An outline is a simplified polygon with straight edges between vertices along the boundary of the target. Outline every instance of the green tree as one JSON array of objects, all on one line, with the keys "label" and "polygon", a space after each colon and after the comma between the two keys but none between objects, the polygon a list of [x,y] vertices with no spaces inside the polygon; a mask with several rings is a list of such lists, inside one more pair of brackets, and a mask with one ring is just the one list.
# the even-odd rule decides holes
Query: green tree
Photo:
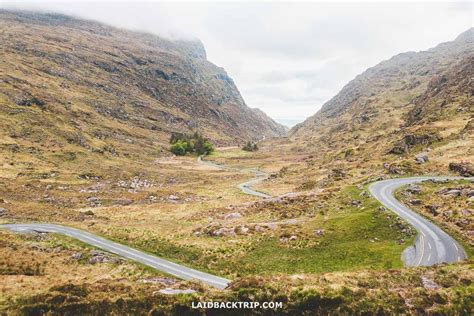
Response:
[{"label": "green tree", "polygon": [[181,156],[186,154],[188,151],[188,142],[184,140],[178,140],[173,144],[171,145],[170,150],[173,154]]}]

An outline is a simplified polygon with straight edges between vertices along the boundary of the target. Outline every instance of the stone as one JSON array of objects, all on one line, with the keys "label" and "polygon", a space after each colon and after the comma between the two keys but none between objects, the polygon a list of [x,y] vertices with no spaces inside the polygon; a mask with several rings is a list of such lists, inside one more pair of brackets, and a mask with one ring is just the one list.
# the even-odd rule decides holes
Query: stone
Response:
[{"label": "stone", "polygon": [[410,199],[408,202],[412,205],[421,205],[421,200],[417,199]]},{"label": "stone", "polygon": [[159,293],[169,295],[186,294],[191,294],[196,293],[196,291],[191,289],[187,289],[181,290],[183,289],[176,289],[166,288],[158,291]]},{"label": "stone", "polygon": [[220,237],[223,236],[236,236],[235,229],[231,227],[230,228],[222,227],[212,233],[212,235]]},{"label": "stone", "polygon": [[175,195],[169,195],[168,198],[170,200],[176,201],[179,200],[179,197]]},{"label": "stone", "polygon": [[323,229],[316,229],[315,231],[315,235],[318,236],[323,236],[325,232],[325,230]]},{"label": "stone", "polygon": [[147,279],[142,279],[138,281],[142,283],[161,284],[169,286],[177,283],[177,280],[170,278],[145,278]]},{"label": "stone", "polygon": [[297,240],[297,236],[293,235],[289,237],[289,241],[292,241]]},{"label": "stone", "polygon": [[434,205],[427,205],[426,208],[431,214],[435,216],[439,215],[438,206]]},{"label": "stone", "polygon": [[420,186],[413,184],[411,184],[411,186],[410,184],[406,190],[408,192],[412,194],[420,194],[421,192],[422,191]]},{"label": "stone", "polygon": [[423,152],[421,153],[420,153],[416,155],[415,156],[415,161],[420,164],[422,164],[428,162],[429,160],[427,153]]},{"label": "stone", "polygon": [[0,208],[0,216],[3,216],[8,215],[8,209],[4,208]]},{"label": "stone", "polygon": [[461,175],[462,176],[469,177],[474,176],[474,165],[471,163],[466,162],[454,163],[454,162],[449,164],[449,170],[457,173]]},{"label": "stone", "polygon": [[83,257],[83,253],[79,252],[80,253],[75,253],[70,257],[75,260],[79,260]]},{"label": "stone", "polygon": [[233,219],[237,219],[242,217],[242,215],[240,213],[236,212],[232,213],[230,213],[224,216],[225,221],[226,220]]},{"label": "stone", "polygon": [[427,278],[429,277],[422,276],[421,278],[422,284],[424,288],[429,290],[438,289],[439,287],[439,285],[434,282],[434,280]]}]

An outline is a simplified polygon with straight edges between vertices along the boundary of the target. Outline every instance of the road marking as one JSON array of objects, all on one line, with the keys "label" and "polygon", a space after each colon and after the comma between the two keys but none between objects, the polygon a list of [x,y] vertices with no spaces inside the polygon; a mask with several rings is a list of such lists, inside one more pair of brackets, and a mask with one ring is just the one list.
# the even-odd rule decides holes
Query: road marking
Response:
[{"label": "road marking", "polygon": [[428,260],[427,259],[428,263],[429,264],[431,256],[431,253],[429,253]]},{"label": "road marking", "polygon": [[453,242],[453,244],[457,251],[459,251],[458,247],[457,247],[456,243]]},{"label": "road marking", "polygon": [[458,261],[461,261],[461,258],[458,254],[458,259],[457,257]]},{"label": "road marking", "polygon": [[430,243],[428,243],[428,244],[430,251],[432,248],[432,247]]},{"label": "road marking", "polygon": [[424,255],[424,240],[423,233],[420,237],[421,245],[421,255],[419,260],[417,264],[416,265],[416,266],[420,266],[422,260]]}]

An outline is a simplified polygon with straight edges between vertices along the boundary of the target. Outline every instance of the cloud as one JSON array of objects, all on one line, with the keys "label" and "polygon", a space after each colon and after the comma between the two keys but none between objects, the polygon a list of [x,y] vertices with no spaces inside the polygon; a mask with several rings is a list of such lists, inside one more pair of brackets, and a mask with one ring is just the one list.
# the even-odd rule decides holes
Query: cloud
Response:
[{"label": "cloud", "polygon": [[424,50],[454,38],[472,25],[473,13],[473,2],[387,2],[383,3],[367,2],[244,2],[240,3],[220,2],[193,2],[123,1],[53,1],[8,1],[1,2],[0,7],[53,11],[93,19],[124,28],[146,31],[170,38],[192,39],[197,37],[202,40],[208,53],[208,59],[220,66],[224,67],[236,83],[248,105],[259,108],[276,118],[295,117],[303,118],[313,114],[351,79],[368,68],[400,52]]}]

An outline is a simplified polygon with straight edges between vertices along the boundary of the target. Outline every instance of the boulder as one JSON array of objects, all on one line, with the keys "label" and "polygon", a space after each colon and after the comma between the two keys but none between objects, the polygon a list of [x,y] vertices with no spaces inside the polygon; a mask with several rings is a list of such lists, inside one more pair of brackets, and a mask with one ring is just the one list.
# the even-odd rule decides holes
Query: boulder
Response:
[{"label": "boulder", "polygon": [[469,177],[474,176],[474,165],[471,163],[466,162],[456,163],[455,164],[454,162],[449,164],[449,170],[457,173],[461,175],[462,176]]},{"label": "boulder", "polygon": [[224,218],[226,220],[233,219],[237,219],[242,217],[242,215],[240,213],[236,212],[232,213],[230,213],[225,215]]},{"label": "boulder", "polygon": [[3,216],[8,215],[8,210],[5,208],[0,208],[0,217]]},{"label": "boulder", "polygon": [[422,190],[420,186],[419,185],[411,184],[407,187],[406,191],[410,193],[411,194],[420,194]]},{"label": "boulder", "polygon": [[186,294],[191,294],[196,293],[196,291],[191,289],[176,289],[166,288],[158,291],[159,293],[169,295]]},{"label": "boulder", "polygon": [[427,153],[423,152],[424,153],[420,153],[416,155],[415,156],[415,161],[420,164],[422,164],[428,162],[429,160]]}]

